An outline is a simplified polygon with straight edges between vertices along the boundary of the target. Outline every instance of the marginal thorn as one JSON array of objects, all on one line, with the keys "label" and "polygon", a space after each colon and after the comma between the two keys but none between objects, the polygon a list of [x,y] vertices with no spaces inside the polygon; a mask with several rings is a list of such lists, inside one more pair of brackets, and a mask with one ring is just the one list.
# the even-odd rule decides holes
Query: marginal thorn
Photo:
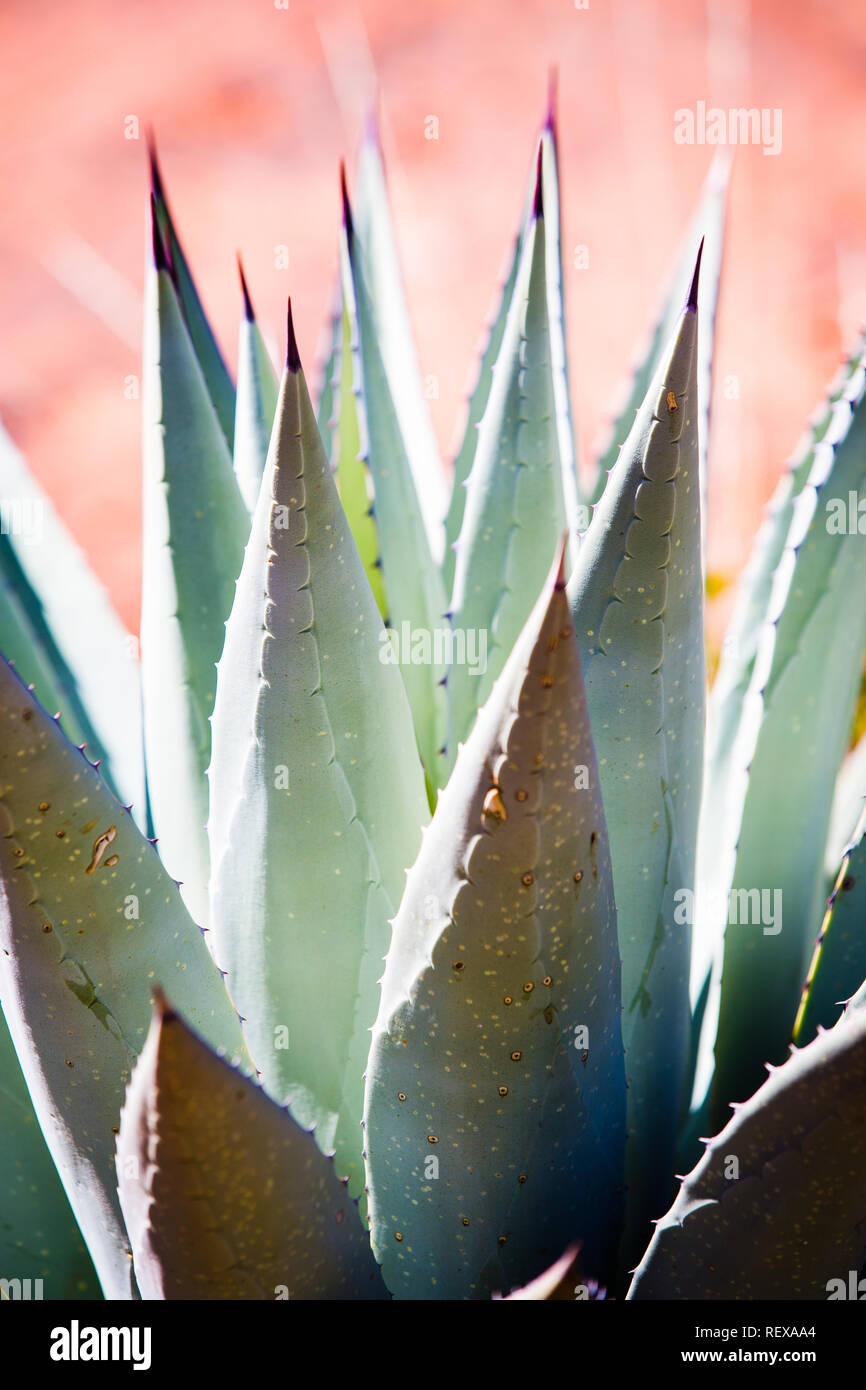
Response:
[{"label": "marginal thorn", "polygon": [[287,315],[287,344],[286,367],[289,372],[296,374],[301,370],[301,364],[294,330],[291,300],[289,296]]},{"label": "marginal thorn", "polygon": [[696,311],[698,306],[698,290],[701,262],[704,245],[704,239],[702,236],[698,252],[694,272],[690,288],[686,306],[688,310]]}]

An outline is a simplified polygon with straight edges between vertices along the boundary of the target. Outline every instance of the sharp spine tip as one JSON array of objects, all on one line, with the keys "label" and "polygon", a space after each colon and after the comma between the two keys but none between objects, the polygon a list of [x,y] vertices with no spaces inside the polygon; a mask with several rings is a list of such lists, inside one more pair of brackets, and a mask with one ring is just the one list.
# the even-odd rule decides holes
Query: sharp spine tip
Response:
[{"label": "sharp spine tip", "polygon": [[255,317],[244,271],[240,251],[237,254],[237,263],[240,280],[243,299],[244,313],[247,322],[254,323]]},{"label": "sharp spine tip", "polygon": [[291,297],[289,296],[287,312],[287,342],[286,365],[287,370],[295,374],[301,370],[301,363],[294,329],[292,312]]},{"label": "sharp spine tip", "polygon": [[704,248],[704,238],[702,237],[699,247],[693,276],[690,288],[686,308],[696,312],[698,305],[698,293],[700,270],[703,250]]},{"label": "sharp spine tip", "polygon": [[533,215],[537,220],[544,217],[542,182],[543,150],[543,143],[539,141],[537,160],[537,167],[533,211]]},{"label": "sharp spine tip", "polygon": [[145,132],[146,145],[150,170],[152,194],[162,203],[166,201],[163,183],[157,155],[155,136],[152,128],[148,126]]},{"label": "sharp spine tip", "polygon": [[352,215],[347,186],[345,162],[341,160],[340,165],[340,177],[343,223],[349,242],[352,242],[354,234]]},{"label": "sharp spine tip", "polygon": [[151,225],[153,262],[157,271],[165,271],[173,279],[173,271],[168,251],[159,223],[157,209],[157,199],[156,194],[152,192],[150,196],[151,208]]}]

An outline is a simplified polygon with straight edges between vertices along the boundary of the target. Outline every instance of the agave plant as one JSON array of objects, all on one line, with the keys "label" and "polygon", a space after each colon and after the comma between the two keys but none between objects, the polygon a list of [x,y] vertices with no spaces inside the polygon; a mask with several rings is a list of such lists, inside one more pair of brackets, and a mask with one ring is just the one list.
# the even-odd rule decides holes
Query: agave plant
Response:
[{"label": "agave plant", "polygon": [[0,535],[0,763],[4,827],[0,842],[0,1288],[15,1297],[39,1279],[45,1296],[120,1299],[822,1298],[866,1259],[866,928],[862,748],[850,754],[866,636],[866,553],[858,515],[866,488],[866,341],[846,363],[780,485],[759,535],[707,702],[703,542],[714,313],[721,265],[726,173],[715,167],[607,446],[593,467],[578,469],[566,358],[556,133],[547,113],[512,255],[486,340],[447,499],[410,334],[375,127],[364,135],[354,210],[343,178],[338,287],[317,403],[312,402],[289,309],[285,368],[276,379],[244,279],[236,388],[209,327],[152,157],[152,248],[147,283],[143,405],[144,559],[141,657],[9,440],[2,440],[2,487],[37,524]]}]

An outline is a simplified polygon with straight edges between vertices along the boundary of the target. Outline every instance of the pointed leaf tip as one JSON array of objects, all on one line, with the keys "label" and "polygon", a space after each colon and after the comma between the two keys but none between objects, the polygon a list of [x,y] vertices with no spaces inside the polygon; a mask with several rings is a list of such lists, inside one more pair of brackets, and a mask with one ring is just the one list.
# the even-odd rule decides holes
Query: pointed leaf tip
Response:
[{"label": "pointed leaf tip", "polygon": [[542,182],[543,144],[539,142],[537,161],[537,169],[533,211],[534,216],[537,220],[544,217]]},{"label": "pointed leaf tip", "polygon": [[167,246],[163,238],[158,219],[157,210],[157,199],[156,194],[152,192],[150,197],[151,207],[151,224],[153,261],[157,271],[166,271],[173,280],[173,271]]},{"label": "pointed leaf tip", "polygon": [[252,323],[255,321],[255,317],[245,276],[240,251],[237,254],[237,262],[243,299],[244,309],[244,314],[247,322]]},{"label": "pointed leaf tip", "polygon": [[686,307],[691,310],[696,311],[701,262],[704,246],[704,238],[702,237],[699,247],[693,276],[690,288]]},{"label": "pointed leaf tip", "polygon": [[145,132],[145,136],[150,172],[152,194],[160,201],[165,203],[165,192],[159,165],[154,132],[152,128],[148,127]]},{"label": "pointed leaf tip", "polygon": [[301,370],[301,363],[294,328],[291,301],[289,296],[287,312],[287,342],[286,365],[287,370],[296,374]]},{"label": "pointed leaf tip", "polygon": [[340,178],[343,222],[349,242],[353,240],[354,233],[352,213],[348,193],[346,177],[345,162],[341,160],[340,165]]}]

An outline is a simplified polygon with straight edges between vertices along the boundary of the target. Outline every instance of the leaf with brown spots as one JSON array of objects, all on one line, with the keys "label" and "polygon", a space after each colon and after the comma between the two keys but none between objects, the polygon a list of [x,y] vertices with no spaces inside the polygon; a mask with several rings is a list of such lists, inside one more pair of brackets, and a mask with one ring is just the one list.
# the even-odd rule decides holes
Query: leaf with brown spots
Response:
[{"label": "leaf with brown spots", "polygon": [[[589,1272],[607,1280],[615,1254],[621,1219],[625,1133],[625,1083],[620,1025],[620,966],[607,836],[575,639],[571,634],[559,559],[496,686],[459,758],[409,876],[394,927],[367,1073],[365,1131],[374,1251],[395,1297],[484,1298],[530,1279],[561,1251],[563,1239],[580,1239]],[[498,788],[507,817],[484,814],[492,783]],[[576,866],[589,867],[594,852],[598,873],[575,883]],[[575,787],[575,765],[589,769],[588,787]],[[549,637],[566,627],[570,633],[550,652]]]}]

